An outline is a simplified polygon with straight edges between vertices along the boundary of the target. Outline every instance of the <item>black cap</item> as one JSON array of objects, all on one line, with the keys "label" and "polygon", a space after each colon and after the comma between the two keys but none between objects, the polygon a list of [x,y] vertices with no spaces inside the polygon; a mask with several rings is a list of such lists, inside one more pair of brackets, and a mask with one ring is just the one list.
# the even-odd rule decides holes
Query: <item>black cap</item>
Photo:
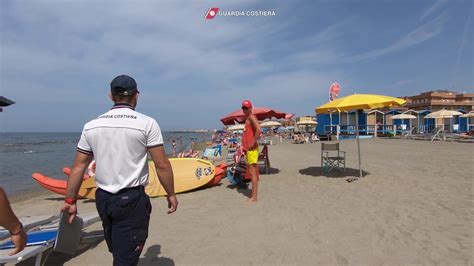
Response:
[{"label": "black cap", "polygon": [[125,96],[134,94],[137,90],[137,85],[136,81],[132,78],[126,75],[121,75],[116,77],[115,77],[110,84],[111,90],[112,95],[123,95]]}]

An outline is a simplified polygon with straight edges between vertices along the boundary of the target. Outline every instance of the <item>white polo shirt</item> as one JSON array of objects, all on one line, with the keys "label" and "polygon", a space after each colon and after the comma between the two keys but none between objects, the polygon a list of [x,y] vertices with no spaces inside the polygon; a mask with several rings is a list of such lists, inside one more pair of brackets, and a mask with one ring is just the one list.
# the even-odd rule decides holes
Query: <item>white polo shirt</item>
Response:
[{"label": "white polo shirt", "polygon": [[154,147],[163,145],[163,138],[159,125],[154,119],[135,111],[130,105],[124,104],[116,104],[111,110],[95,119],[85,124],[77,149],[80,152],[93,155],[97,165],[95,178],[97,186],[102,189],[111,193],[117,193],[120,189],[148,185],[148,179],[147,149]]}]

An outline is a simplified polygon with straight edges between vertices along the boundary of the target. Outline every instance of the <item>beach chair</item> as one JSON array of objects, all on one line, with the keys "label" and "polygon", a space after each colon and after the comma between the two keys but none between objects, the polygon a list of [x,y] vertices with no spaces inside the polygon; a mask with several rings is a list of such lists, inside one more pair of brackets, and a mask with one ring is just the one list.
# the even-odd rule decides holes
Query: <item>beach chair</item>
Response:
[{"label": "beach chair", "polygon": [[[52,216],[54,219],[45,219],[43,223],[36,222],[35,227],[30,227],[29,231],[24,227],[25,231],[27,231],[28,239],[27,247],[19,253],[12,256],[7,255],[11,252],[11,242],[7,241],[0,244],[0,265],[8,263],[18,263],[35,256],[35,265],[41,265],[41,261],[45,252],[51,249],[54,245],[58,232],[59,220],[59,216]],[[96,222],[101,221],[99,216],[96,212],[87,214],[79,215],[83,220],[83,229],[91,225]],[[21,219],[19,220],[23,221],[25,220]]]},{"label": "beach chair", "polygon": [[321,143],[321,166],[326,173],[328,173],[332,170],[336,169],[337,170],[341,170],[345,171],[346,166],[345,162],[346,152],[339,150],[339,143],[327,144],[329,143]]},{"label": "beach chair", "polygon": [[436,128],[435,128],[433,132],[435,133],[430,136],[431,140],[429,141],[433,142],[435,140],[445,140],[445,133],[443,128],[442,127]]},{"label": "beach chair", "polygon": [[[27,231],[38,226],[50,223],[53,221],[58,219],[58,215],[43,215],[39,216],[32,216],[21,218],[20,220],[23,226],[23,230]],[[4,240],[10,237],[8,230],[7,230],[2,227],[0,227],[0,241]]]},{"label": "beach chair", "polygon": [[415,126],[413,127],[412,128],[408,130],[403,132],[402,135],[402,137],[406,139],[410,139],[414,134],[415,136],[414,132],[416,132],[416,128],[418,127]]},{"label": "beach chair", "polygon": [[269,173],[270,163],[268,153],[268,147],[267,145],[263,145],[263,147],[259,154],[258,163],[258,168],[263,167],[265,174],[267,174]]}]

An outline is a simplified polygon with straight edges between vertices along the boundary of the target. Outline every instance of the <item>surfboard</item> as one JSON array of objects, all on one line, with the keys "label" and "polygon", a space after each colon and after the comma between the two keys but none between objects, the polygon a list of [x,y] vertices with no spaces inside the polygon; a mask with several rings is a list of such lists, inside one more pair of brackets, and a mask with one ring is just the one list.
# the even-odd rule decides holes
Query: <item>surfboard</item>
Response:
[{"label": "surfboard", "polygon": [[[174,177],[174,181],[175,193],[180,193],[189,191],[201,187],[205,185],[214,178],[216,171],[215,166],[210,162],[205,160],[194,158],[171,158],[170,161]],[[151,197],[165,196],[166,192],[160,182],[156,170],[154,163],[150,160],[148,163],[149,167],[149,182],[145,190],[147,194]],[[96,186],[92,187],[92,182],[96,183],[93,177],[92,177],[84,181],[79,192],[79,196],[91,199],[95,199],[95,194]]]},{"label": "surfboard", "polygon": [[[192,190],[201,187],[205,185],[214,178],[216,172],[215,167],[211,162],[205,160],[194,158],[171,158],[170,162],[173,170],[175,193],[180,193]],[[149,182],[153,180],[153,188],[149,185],[146,189],[150,187],[148,195],[152,197],[160,196],[164,196],[167,194],[159,181],[153,161],[149,161],[149,169],[150,173],[149,178]]]}]

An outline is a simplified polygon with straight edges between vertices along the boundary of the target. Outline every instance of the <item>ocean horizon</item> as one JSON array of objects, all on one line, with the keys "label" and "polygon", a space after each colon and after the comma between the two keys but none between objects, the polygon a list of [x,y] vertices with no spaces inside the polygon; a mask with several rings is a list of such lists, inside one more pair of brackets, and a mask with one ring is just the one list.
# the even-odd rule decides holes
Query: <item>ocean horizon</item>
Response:
[{"label": "ocean horizon", "polygon": [[[65,167],[70,167],[73,163],[76,152],[76,147],[80,137],[81,132],[1,132],[0,137],[0,185],[11,195],[36,190],[41,188],[32,177],[33,173],[38,172],[51,177],[59,179],[68,179],[62,170]],[[191,148],[192,141],[208,141],[211,135],[207,132],[200,133],[168,131],[163,131],[164,145],[167,154],[172,155],[173,152],[171,144],[172,140],[175,140],[177,144],[177,153]]]}]

